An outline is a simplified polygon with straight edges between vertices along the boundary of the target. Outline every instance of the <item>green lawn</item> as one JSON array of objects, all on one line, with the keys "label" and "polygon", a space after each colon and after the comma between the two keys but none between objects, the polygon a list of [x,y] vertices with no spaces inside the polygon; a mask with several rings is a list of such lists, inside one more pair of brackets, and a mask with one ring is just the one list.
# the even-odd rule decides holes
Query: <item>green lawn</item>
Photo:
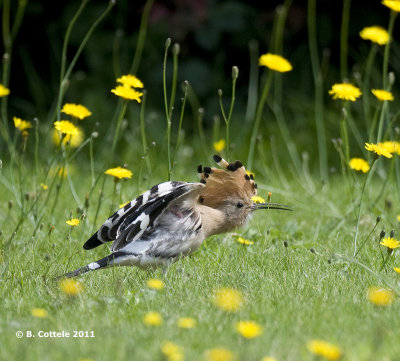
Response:
[{"label": "green lawn", "polygon": [[[9,191],[1,193],[2,259],[0,266],[2,295],[0,332],[3,346],[0,350],[0,360],[77,360],[87,358],[97,361],[108,360],[164,360],[161,350],[163,341],[172,341],[183,348],[186,360],[204,360],[207,350],[221,347],[229,349],[238,360],[253,361],[268,355],[280,360],[311,360],[314,356],[307,350],[307,343],[314,339],[321,339],[337,345],[343,351],[343,360],[399,360],[400,305],[397,299],[388,307],[377,307],[366,299],[368,287],[375,285],[388,287],[385,282],[395,285],[400,277],[391,267],[400,263],[395,251],[381,272],[382,257],[379,247],[379,233],[384,228],[388,234],[396,226],[396,209],[385,209],[385,202],[394,193],[394,184],[389,183],[378,204],[371,204],[381,184],[378,179],[368,187],[360,220],[359,243],[363,241],[375,224],[376,216],[381,215],[382,220],[356,259],[371,270],[339,258],[335,254],[351,258],[358,207],[358,201],[363,175],[357,175],[358,182],[351,193],[341,176],[333,177],[328,185],[315,187],[314,194],[302,187],[302,181],[289,180],[289,187],[282,187],[278,181],[266,186],[261,175],[258,180],[260,196],[272,191],[272,201],[289,204],[294,208],[294,212],[260,211],[239,234],[255,243],[248,246],[237,243],[236,236],[229,234],[209,238],[196,253],[173,264],[165,275],[162,270],[146,271],[134,268],[116,268],[90,273],[79,278],[85,289],[76,297],[67,297],[52,278],[108,254],[108,245],[92,251],[84,251],[81,246],[90,235],[97,199],[91,202],[86,220],[72,230],[65,222],[74,206],[68,186],[63,184],[54,214],[50,214],[51,201],[38,232],[32,237],[34,220],[27,219],[10,240],[19,216],[16,205],[9,211],[7,201],[13,198]],[[241,290],[246,300],[237,313],[226,313],[213,305],[213,293],[222,286]],[[254,320],[262,327],[263,333],[258,337],[246,340],[234,328],[239,320]],[[112,191],[112,182],[107,182],[97,225],[108,216]],[[143,325],[142,320],[147,311],[157,311],[163,316],[163,322],[159,327]],[[71,338],[39,338],[39,331],[69,331]],[[180,329],[176,321],[181,317],[192,317],[198,321],[194,329]],[[123,185],[123,197],[135,197],[136,183],[133,178]],[[151,278],[160,278],[166,286],[161,290],[150,290],[145,282]],[[72,338],[73,330],[92,331],[95,337]],[[39,318],[31,316],[32,308],[41,308],[47,311],[49,317]],[[76,185],[77,194],[83,199],[87,184]],[[16,337],[17,330],[25,333],[21,339]],[[26,338],[27,331],[31,331],[36,337]],[[56,227],[49,233],[51,224]]]}]

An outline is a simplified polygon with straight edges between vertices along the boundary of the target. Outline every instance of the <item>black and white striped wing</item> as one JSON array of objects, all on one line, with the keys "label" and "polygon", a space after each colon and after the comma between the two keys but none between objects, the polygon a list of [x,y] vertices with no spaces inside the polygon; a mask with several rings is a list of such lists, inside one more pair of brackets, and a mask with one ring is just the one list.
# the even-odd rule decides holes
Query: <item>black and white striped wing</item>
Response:
[{"label": "black and white striped wing", "polygon": [[120,209],[111,216],[106,221],[100,228],[83,246],[84,249],[92,249],[106,242],[118,240],[112,245],[112,251],[116,251],[122,248],[128,243],[137,239],[142,236],[148,226],[152,226],[154,221],[168,206],[172,201],[192,191],[197,190],[204,185],[197,183],[175,182],[166,182],[154,186],[148,191],[143,194]]}]

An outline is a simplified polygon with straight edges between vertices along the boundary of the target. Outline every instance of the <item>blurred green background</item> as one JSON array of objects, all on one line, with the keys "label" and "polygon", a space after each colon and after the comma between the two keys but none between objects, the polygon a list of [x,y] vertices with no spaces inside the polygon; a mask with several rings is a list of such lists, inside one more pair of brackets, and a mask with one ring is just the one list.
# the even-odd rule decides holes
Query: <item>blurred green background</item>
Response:
[{"label": "blurred green background", "polygon": [[[281,1],[250,1],[176,0],[172,1],[154,1],[150,14],[146,41],[141,61],[136,75],[143,80],[148,93],[146,111],[146,121],[151,133],[150,140],[161,141],[165,128],[165,119],[162,86],[162,67],[165,40],[169,37],[181,46],[178,82],[189,81],[193,90],[183,127],[187,136],[197,136],[196,120],[198,107],[204,108],[204,125],[206,132],[211,131],[216,115],[220,115],[217,91],[222,88],[227,106],[231,92],[231,69],[234,64],[240,69],[232,127],[236,135],[244,125],[247,106],[250,68],[250,47],[260,54],[270,51],[273,26]],[[30,0],[28,4],[21,28],[14,45],[10,82],[9,117],[16,115],[29,120],[37,116],[43,125],[49,120],[55,105],[59,84],[60,56],[66,29],[81,2],[77,1],[51,2]],[[87,44],[74,69],[63,101],[85,104],[94,114],[82,123],[88,135],[97,126],[101,139],[108,131],[117,101],[110,90],[115,84],[116,77],[129,71],[136,45],[144,1],[117,0],[112,11],[96,30]],[[293,1],[288,12],[284,34],[283,55],[293,63],[294,70],[284,75],[284,105],[286,120],[296,139],[300,152],[304,150],[312,154],[315,147],[314,86],[309,53],[307,23],[307,1]],[[323,65],[325,108],[325,124],[327,128],[327,141],[339,136],[338,119],[340,107],[329,99],[328,91],[333,83],[344,81],[339,76],[340,34],[343,2],[317,1],[317,26],[319,55]],[[387,28],[390,12],[377,1],[351,1],[349,36],[349,81],[358,84],[370,47],[370,43],[361,39],[358,34],[364,26],[379,25]],[[87,30],[107,5],[108,1],[90,1],[72,31],[68,51],[70,62]],[[379,47],[371,82],[371,87],[381,87],[381,70],[383,47]],[[389,70],[400,69],[400,46],[393,42]],[[264,117],[268,122],[267,133],[276,134],[273,116],[267,108]],[[352,111],[361,115],[361,104],[355,104]],[[17,2],[11,2],[11,14],[15,14]],[[168,64],[170,77],[172,59],[170,55]],[[135,104],[131,115],[140,108]],[[258,69],[262,83],[263,69]],[[177,103],[183,93],[178,90]],[[396,86],[393,90],[395,97],[398,93]],[[361,128],[365,122],[359,118]],[[330,108],[334,114],[330,117]]]}]

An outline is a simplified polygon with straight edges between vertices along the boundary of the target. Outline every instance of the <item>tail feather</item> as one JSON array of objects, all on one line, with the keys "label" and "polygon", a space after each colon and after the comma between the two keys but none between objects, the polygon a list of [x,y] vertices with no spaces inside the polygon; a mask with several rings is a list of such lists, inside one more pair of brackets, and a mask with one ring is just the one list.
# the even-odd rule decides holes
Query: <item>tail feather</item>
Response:
[{"label": "tail feather", "polygon": [[105,268],[110,267],[121,265],[128,260],[126,259],[133,256],[122,252],[115,252],[95,262],[93,262],[83,267],[67,273],[63,275],[56,277],[55,280],[58,280],[64,278],[70,278],[79,276],[88,272]]}]

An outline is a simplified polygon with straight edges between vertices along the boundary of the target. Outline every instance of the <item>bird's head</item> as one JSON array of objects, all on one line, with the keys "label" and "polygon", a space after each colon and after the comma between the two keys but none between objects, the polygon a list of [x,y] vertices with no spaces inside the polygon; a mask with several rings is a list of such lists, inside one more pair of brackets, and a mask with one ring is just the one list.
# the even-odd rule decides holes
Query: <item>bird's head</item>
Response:
[{"label": "bird's head", "polygon": [[217,209],[225,214],[225,220],[226,224],[222,227],[224,232],[243,226],[255,210],[262,209],[272,209],[291,210],[288,206],[272,203],[261,203],[255,202],[254,198],[257,194],[257,185],[252,174],[247,172],[240,160],[233,163],[229,163],[219,156],[214,154],[214,160],[222,169],[198,166],[198,171],[201,177],[201,182],[205,185],[199,197],[199,203],[212,208]]}]

